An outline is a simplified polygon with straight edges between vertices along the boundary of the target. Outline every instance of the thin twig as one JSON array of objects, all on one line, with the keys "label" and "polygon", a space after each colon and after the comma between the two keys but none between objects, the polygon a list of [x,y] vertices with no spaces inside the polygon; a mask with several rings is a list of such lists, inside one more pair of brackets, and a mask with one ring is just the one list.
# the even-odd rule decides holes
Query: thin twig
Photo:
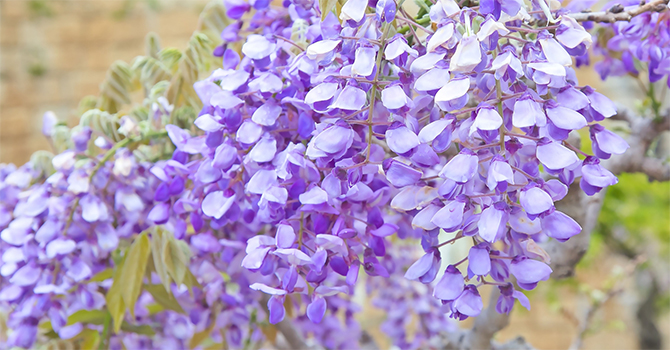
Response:
[{"label": "thin twig", "polygon": [[608,23],[613,23],[619,21],[629,21],[634,17],[646,12],[660,12],[668,10],[668,6],[669,0],[655,0],[626,11],[617,12],[613,11],[614,8],[607,11],[584,13],[575,13],[566,15],[578,21],[588,21]]}]

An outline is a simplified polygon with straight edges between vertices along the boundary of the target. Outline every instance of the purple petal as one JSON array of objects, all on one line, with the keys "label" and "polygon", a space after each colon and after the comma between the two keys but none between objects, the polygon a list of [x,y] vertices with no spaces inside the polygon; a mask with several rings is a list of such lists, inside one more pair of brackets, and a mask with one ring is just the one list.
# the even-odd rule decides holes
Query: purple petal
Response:
[{"label": "purple petal", "polygon": [[168,221],[170,212],[170,203],[157,203],[152,209],[147,216],[149,220],[157,224],[162,224]]},{"label": "purple petal", "polygon": [[312,60],[318,59],[321,56],[326,55],[334,51],[337,46],[341,43],[341,40],[322,40],[317,42],[313,43],[307,47],[306,54],[307,57]]},{"label": "purple petal", "polygon": [[563,106],[576,111],[580,110],[587,107],[590,103],[586,95],[580,91],[571,86],[563,89],[556,95],[558,103]]},{"label": "purple petal", "polygon": [[46,247],[46,254],[49,259],[52,259],[58,255],[63,255],[71,253],[76,248],[76,243],[72,240],[59,238],[48,243]]},{"label": "purple petal", "polygon": [[410,67],[410,71],[414,74],[421,74],[435,67],[437,63],[443,60],[445,53],[433,52],[435,53],[428,53],[423,55],[419,57],[413,61]]},{"label": "purple petal", "polygon": [[383,104],[387,109],[394,110],[410,105],[412,101],[405,93],[401,85],[392,85],[382,90],[381,95],[381,99]]},{"label": "purple petal", "polygon": [[99,224],[96,230],[97,243],[102,250],[106,252],[110,252],[117,248],[119,239],[111,224],[110,224],[100,226]]},{"label": "purple petal", "polygon": [[277,141],[270,133],[266,133],[261,139],[251,150],[248,155],[249,159],[255,162],[260,163],[272,161],[277,151]]},{"label": "purple petal", "polygon": [[312,139],[315,148],[327,153],[332,154],[338,153],[351,146],[354,136],[354,132],[351,128],[334,125],[323,131]]},{"label": "purple petal", "polygon": [[278,249],[272,253],[276,255],[287,261],[290,265],[306,265],[311,263],[311,258],[306,254],[299,250],[290,248],[288,249]]},{"label": "purple petal", "polygon": [[223,143],[217,147],[214,157],[211,164],[214,167],[222,170],[226,170],[230,168],[237,158],[237,149],[229,144]]},{"label": "purple petal", "polygon": [[462,292],[465,285],[463,276],[458,269],[450,265],[447,268],[444,274],[440,280],[436,284],[433,292],[433,296],[438,299],[445,300],[453,300],[457,298]]},{"label": "purple petal", "polygon": [[220,91],[212,96],[210,100],[211,105],[225,110],[232,109],[238,107],[245,102],[229,91]]},{"label": "purple petal", "polygon": [[205,215],[212,217],[216,219],[220,219],[231,207],[235,200],[235,195],[228,197],[225,196],[223,191],[215,191],[206,195],[202,202],[201,207],[202,210]]},{"label": "purple petal", "polygon": [[285,309],[283,303],[283,298],[271,297],[268,302],[269,316],[269,322],[272,324],[276,324],[280,322],[284,319],[285,315]]},{"label": "purple petal", "polygon": [[391,184],[396,187],[399,188],[415,184],[419,181],[422,175],[422,172],[411,167],[397,160],[393,160],[390,165],[386,172],[386,177]]},{"label": "purple petal", "polygon": [[267,294],[274,295],[279,295],[279,296],[287,294],[286,290],[275,288],[270,287],[262,283],[254,283],[249,286],[250,288],[251,289],[263,292]]},{"label": "purple petal", "polygon": [[473,70],[482,60],[480,43],[475,36],[463,37],[459,42],[455,52],[450,61],[449,70],[453,72],[468,72]]},{"label": "purple petal", "polygon": [[402,211],[407,211],[415,209],[418,207],[423,207],[430,203],[434,199],[438,197],[437,189],[429,186],[419,187],[421,186],[407,186],[400,191],[391,201],[391,208]]},{"label": "purple petal", "polygon": [[23,288],[17,285],[11,285],[11,284],[6,286],[1,290],[0,291],[0,301],[11,302],[19,298],[23,292]]},{"label": "purple petal", "polygon": [[510,265],[510,272],[517,278],[518,282],[528,284],[536,283],[540,281],[547,280],[552,272],[552,269],[546,264],[536,260],[525,258],[515,258]]},{"label": "purple petal", "polygon": [[473,123],[470,128],[470,135],[471,135],[478,130],[483,130],[488,131],[497,130],[502,124],[502,118],[498,112],[494,108],[490,108],[480,108],[475,118]]},{"label": "purple petal", "polygon": [[276,121],[279,117],[282,111],[282,107],[278,105],[273,103],[267,102],[253,112],[252,121],[259,125],[268,126],[274,125]]},{"label": "purple petal", "polygon": [[435,121],[427,125],[422,128],[418,135],[419,141],[422,143],[429,143],[436,139],[447,127],[447,126],[451,124],[450,120],[442,118]]},{"label": "purple petal", "polygon": [[563,66],[568,66],[572,65],[572,59],[568,53],[555,39],[551,38],[552,39],[542,39],[538,40],[542,48],[543,53],[549,62],[559,64]]},{"label": "purple petal", "polygon": [[544,144],[537,145],[536,155],[539,161],[548,168],[554,170],[562,169],[571,166],[580,160],[575,153],[557,142],[552,142]]},{"label": "purple petal", "polygon": [[342,91],[335,101],[331,106],[331,108],[337,108],[345,110],[356,111],[361,110],[367,101],[366,93],[359,88],[352,86],[346,86]]},{"label": "purple petal", "polygon": [[628,143],[622,138],[618,135],[604,128],[600,131],[595,133],[595,138],[598,144],[598,147],[603,151],[607,153],[614,154],[623,154],[629,147]]},{"label": "purple petal", "polygon": [[419,140],[416,134],[409,129],[405,126],[403,126],[393,129],[389,128],[386,132],[386,140],[387,144],[392,151],[398,154],[404,154],[412,150],[412,149],[420,144]]},{"label": "purple petal", "polygon": [[259,125],[252,121],[246,120],[248,121],[243,122],[237,131],[236,136],[236,140],[244,144],[252,144],[258,141],[263,133],[263,128]]},{"label": "purple petal", "polygon": [[528,127],[533,125],[542,126],[546,125],[546,117],[539,103],[535,102],[530,95],[526,97],[522,97],[515,102],[512,119],[514,127],[521,128]]},{"label": "purple petal", "polygon": [[107,219],[108,215],[108,211],[106,205],[100,201],[97,197],[89,194],[87,194],[80,200],[80,204],[82,208],[82,218],[88,222],[92,223],[100,220],[102,221]]},{"label": "purple petal", "polygon": [[534,187],[527,190],[520,192],[520,203],[526,212],[532,215],[536,215],[545,212],[553,207],[553,200],[549,194],[538,187]]},{"label": "purple petal", "polygon": [[478,163],[478,157],[471,152],[462,151],[450,160],[439,173],[439,177],[450,179],[458,183],[464,183],[471,179],[477,171]]},{"label": "purple petal", "polygon": [[435,96],[435,102],[447,102],[458,99],[467,94],[470,87],[470,81],[468,77],[460,79],[454,79],[450,81],[439,90]]},{"label": "purple petal", "polygon": [[378,237],[387,237],[397,232],[399,228],[399,226],[394,224],[389,223],[385,223],[380,227],[376,229],[370,231],[371,234]]},{"label": "purple petal", "polygon": [[312,322],[316,323],[320,323],[322,319],[325,314],[327,305],[325,299],[321,297],[315,297],[314,301],[307,306],[306,313],[308,317]]},{"label": "purple petal", "polygon": [[58,334],[61,340],[62,339],[70,339],[74,337],[80,333],[83,329],[83,325],[80,323],[76,323],[71,325],[62,327],[59,331]]},{"label": "purple petal", "polygon": [[242,261],[241,264],[242,267],[252,270],[256,270],[261,268],[266,257],[271,248],[272,247],[264,247],[266,248],[261,248],[250,251],[252,252],[247,251],[247,254]]},{"label": "purple petal", "polygon": [[534,220],[530,220],[527,215],[523,210],[512,211],[509,217],[509,224],[512,229],[517,232],[531,235],[541,232],[542,226],[539,218],[535,218]]},{"label": "purple petal", "polygon": [[470,317],[474,317],[479,315],[483,307],[483,302],[481,297],[479,293],[476,288],[472,285],[468,285],[461,295],[455,300],[452,307],[462,314]]},{"label": "purple petal", "polygon": [[586,93],[591,103],[591,108],[593,109],[604,117],[608,118],[616,114],[616,107],[613,102],[608,98],[597,92],[593,91],[590,94]]},{"label": "purple petal", "polygon": [[224,126],[213,119],[211,115],[206,114],[197,118],[194,123],[197,127],[204,131],[210,132],[214,132],[222,130]]},{"label": "purple petal", "polygon": [[36,283],[40,277],[42,271],[38,268],[32,263],[24,266],[17,270],[12,276],[9,280],[10,283],[20,286],[25,286],[32,285]]},{"label": "purple petal", "polygon": [[304,193],[299,195],[299,199],[302,204],[320,204],[328,202],[328,193],[319,187],[317,186],[312,187]]},{"label": "purple petal", "polygon": [[344,242],[344,240],[340,237],[328,234],[318,234],[316,237],[315,243],[320,247],[324,249],[332,251],[342,255],[347,255],[348,249]]},{"label": "purple petal", "polygon": [[444,207],[435,213],[431,220],[431,222],[441,228],[447,232],[452,232],[456,230],[461,226],[463,222],[465,203],[457,200],[451,201]]},{"label": "purple petal", "polygon": [[490,272],[491,268],[491,261],[488,250],[484,248],[479,248],[476,246],[472,246],[469,252],[468,259],[469,264],[468,268],[473,274],[482,276],[486,275]]},{"label": "purple petal", "polygon": [[296,237],[293,227],[289,225],[283,224],[277,225],[277,231],[275,237],[277,247],[282,248],[290,248],[295,241]]},{"label": "purple petal", "polygon": [[600,187],[605,187],[613,185],[618,183],[618,179],[608,170],[599,164],[585,164],[582,168],[582,175],[583,179],[593,186]]},{"label": "purple petal", "polygon": [[479,232],[479,236],[486,241],[490,243],[495,242],[497,237],[498,233],[504,225],[506,221],[505,212],[496,208],[495,206],[491,205],[483,210],[480,217],[479,221],[477,225]]},{"label": "purple petal", "polygon": [[442,208],[436,205],[430,204],[414,216],[412,220],[412,227],[417,227],[429,231],[434,229],[438,227],[437,225],[432,222],[432,219],[437,212]]},{"label": "purple petal", "polygon": [[431,252],[424,255],[418,260],[409,267],[404,276],[407,280],[415,280],[426,274],[432,266],[433,262],[434,253]]},{"label": "purple petal", "polygon": [[252,34],[247,37],[247,40],[242,47],[242,53],[246,56],[252,59],[256,60],[260,60],[271,55],[275,50],[276,44],[270,41],[264,36],[255,34]]},{"label": "purple petal", "polygon": [[554,211],[554,212],[542,218],[541,217],[542,231],[547,235],[560,241],[566,241],[571,237],[580,233],[582,228],[576,221],[560,211]]},{"label": "purple petal", "polygon": [[93,274],[90,268],[84,261],[80,259],[76,259],[76,261],[71,265],[67,271],[67,276],[78,282],[82,281],[88,278]]},{"label": "purple petal", "polygon": [[355,22],[360,22],[363,18],[368,4],[367,0],[349,0],[342,6],[341,11],[339,18],[344,21],[351,20]]},{"label": "purple petal", "polygon": [[580,129],[586,126],[587,122],[583,115],[571,109],[564,107],[559,106],[555,108],[547,108],[546,110],[548,118],[558,127],[562,129],[569,130],[575,130]]},{"label": "purple petal", "polygon": [[277,176],[275,170],[259,170],[254,174],[246,185],[246,191],[250,193],[257,194],[262,194],[269,188],[277,183]]},{"label": "purple petal", "polygon": [[373,72],[375,64],[376,56],[376,51],[374,48],[361,46],[357,49],[355,53],[355,59],[351,69],[352,74],[354,74],[365,77],[370,76]]},{"label": "purple petal", "polygon": [[427,44],[427,52],[432,52],[436,49],[450,40],[454,34],[455,30],[454,23],[447,23],[447,24],[437,29],[433,35],[432,35]]}]

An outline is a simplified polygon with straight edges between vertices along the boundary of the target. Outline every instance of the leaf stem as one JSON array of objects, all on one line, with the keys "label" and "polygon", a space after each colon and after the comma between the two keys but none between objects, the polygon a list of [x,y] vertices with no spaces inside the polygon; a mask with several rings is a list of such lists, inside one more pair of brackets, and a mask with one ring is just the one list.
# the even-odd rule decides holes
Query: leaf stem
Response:
[{"label": "leaf stem", "polygon": [[373,118],[374,106],[376,102],[376,96],[378,88],[378,80],[381,70],[381,66],[383,55],[384,50],[386,46],[386,40],[388,36],[390,28],[390,24],[384,24],[384,28],[382,36],[380,39],[380,49],[378,52],[376,63],[376,70],[373,84],[371,90],[370,104],[368,114],[368,136],[367,141],[368,145],[365,163],[369,162],[370,158],[372,142],[373,132]]},{"label": "leaf stem", "polygon": [[303,236],[304,226],[304,212],[301,212],[300,217],[300,225],[298,235],[298,249],[301,249],[302,247]]}]

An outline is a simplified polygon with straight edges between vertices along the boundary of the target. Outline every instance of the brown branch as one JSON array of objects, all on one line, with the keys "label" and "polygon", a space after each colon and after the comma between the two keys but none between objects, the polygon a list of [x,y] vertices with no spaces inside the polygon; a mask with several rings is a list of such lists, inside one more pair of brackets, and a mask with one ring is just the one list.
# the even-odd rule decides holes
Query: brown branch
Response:
[{"label": "brown branch", "polygon": [[[316,347],[309,346],[300,332],[296,328],[292,321],[286,317],[284,319],[275,325],[276,329],[283,337],[286,343],[285,345],[277,341],[274,345],[281,349],[293,349],[297,350],[314,349]],[[260,305],[265,308],[270,298],[268,294],[263,293],[260,299]]]},{"label": "brown branch", "polygon": [[[596,226],[605,192],[604,190],[593,196],[588,196],[579,189],[578,183],[573,183],[567,196],[561,201],[557,203],[557,208],[576,220],[582,227],[582,232],[578,235],[563,243],[554,240],[547,242],[544,248],[552,258],[551,266],[554,271],[552,277],[558,279],[572,276],[576,265],[588,250],[591,232]],[[670,130],[670,110],[660,119],[645,118],[637,116],[627,109],[619,108],[620,112],[611,119],[627,121],[630,125],[630,135],[627,140],[631,147],[622,155],[613,155],[612,158],[601,163],[615,175],[625,172],[642,172],[648,175],[650,179],[661,181],[670,179],[670,165],[664,163],[660,160],[646,156],[652,141],[658,137],[662,131]]]},{"label": "brown branch", "polygon": [[604,190],[592,196],[587,196],[579,187],[579,183],[573,183],[570,187],[568,194],[564,199],[557,203],[557,208],[577,221],[582,227],[582,232],[565,242],[559,242],[553,239],[543,246],[551,258],[552,278],[557,279],[562,279],[568,277],[573,276],[575,267],[586,253],[589,247],[591,234],[597,224],[605,193]]},{"label": "brown branch", "polygon": [[630,126],[630,135],[627,141],[631,147],[622,155],[613,155],[612,158],[602,163],[605,167],[615,174],[619,174],[625,172],[641,172],[647,174],[650,180],[661,181],[665,181],[670,180],[670,164],[659,159],[646,156],[651,144],[662,132],[670,130],[670,109],[664,115],[659,118],[648,118],[637,116],[630,111],[625,109],[620,109],[619,113],[611,118],[618,120],[624,120],[628,122]]},{"label": "brown branch", "polygon": [[497,312],[496,306],[500,293],[498,288],[493,288],[492,292],[489,299],[489,304],[475,320],[472,329],[440,335],[439,343],[433,348],[448,350],[470,350],[481,349],[504,350],[534,350],[534,347],[527,342],[523,337],[518,337],[502,344],[492,341],[495,334],[509,325],[510,319],[510,314],[501,314]]},{"label": "brown branch", "polygon": [[619,21],[629,21],[634,17],[646,12],[661,12],[668,9],[669,0],[654,0],[645,4],[644,0],[642,5],[629,10],[625,10],[619,4],[606,11],[598,12],[587,12],[568,14],[568,16],[578,21],[588,21],[608,23],[613,23]]},{"label": "brown branch", "polygon": [[[582,232],[565,242],[550,241],[542,246],[551,257],[552,278],[561,279],[574,275],[575,267],[588,250],[591,234],[597,224],[606,190],[589,197],[579,187],[579,183],[575,182],[571,186],[568,195],[556,204],[558,209],[575,219],[582,227]],[[658,159],[645,157],[652,142],[662,132],[670,129],[670,110],[661,119],[644,118],[636,116],[627,110],[620,108],[621,112],[612,119],[629,121],[631,132],[627,141],[631,147],[624,155],[614,156],[609,160],[603,162],[603,165],[615,174],[638,171],[646,173],[652,180],[667,180],[670,175],[670,167]],[[469,330],[443,335],[440,340],[442,345],[436,348],[453,350],[472,349],[492,349],[496,350],[517,349],[534,349],[521,337],[504,344],[498,344],[492,340],[495,334],[509,325],[509,314],[498,314],[495,308],[499,294],[497,287],[493,292],[488,306],[475,320],[473,328]],[[571,144],[578,145],[580,140],[570,138]]]},{"label": "brown branch", "polygon": [[583,340],[586,334],[590,328],[590,324],[597,311],[609,300],[624,291],[620,288],[615,288],[617,289],[612,289],[607,292],[602,300],[594,301],[586,312],[583,320],[580,322],[578,334],[573,341],[569,349],[570,350],[578,350],[582,348]]},{"label": "brown branch", "polygon": [[495,334],[509,325],[510,319],[509,314],[501,314],[497,312],[496,307],[497,301],[500,295],[499,289],[497,287],[493,287],[488,306],[480,315],[476,317],[472,328],[468,333],[466,340],[469,344],[469,348],[474,349],[485,349],[490,348],[492,344],[491,341]]}]

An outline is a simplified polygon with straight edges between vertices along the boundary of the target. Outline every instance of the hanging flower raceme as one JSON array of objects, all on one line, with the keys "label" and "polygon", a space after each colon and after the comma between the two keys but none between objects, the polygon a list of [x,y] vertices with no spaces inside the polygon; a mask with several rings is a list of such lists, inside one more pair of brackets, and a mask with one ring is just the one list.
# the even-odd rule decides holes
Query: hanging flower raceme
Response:
[{"label": "hanging flower raceme", "polygon": [[[591,37],[578,22],[567,16],[558,17],[554,30],[526,29],[531,17],[522,0],[481,1],[478,9],[462,8],[453,0],[438,1],[423,18],[412,19],[393,1],[348,0],[337,14],[306,1],[286,1],[279,7],[264,1],[225,1],[232,23],[220,34],[224,44],[214,52],[223,65],[193,86],[203,106],[193,124],[170,124],[163,126],[175,152],[154,162],[141,161],[127,146],[147,135],[140,133],[112,146],[103,137],[89,143],[90,128],[73,134],[71,149],[53,157],[54,174],[42,179],[34,166],[0,168],[0,218],[3,286],[0,301],[17,306],[10,317],[11,345],[29,347],[34,343],[39,322],[48,319],[60,338],[72,337],[91,325],[69,322],[74,311],[114,306],[115,279],[94,276],[111,272],[123,274],[147,241],[148,275],[135,276],[144,287],[132,301],[122,298],[119,328],[108,344],[112,347],[156,347],[173,341],[185,348],[208,331],[213,342],[235,348],[263,339],[259,319],[275,324],[291,316],[305,334],[330,348],[351,348],[358,345],[353,337],[343,339],[338,333],[360,331],[352,315],[359,310],[351,297],[361,280],[382,289],[374,304],[390,312],[383,328],[401,348],[422,348],[444,328],[448,317],[460,320],[479,315],[483,307],[480,288],[500,288],[497,312],[508,313],[517,299],[527,309],[530,303],[523,293],[552,275],[542,243],[552,239],[565,241],[582,231],[578,223],[554,207],[575,180],[589,196],[618,181],[599,161],[626,151],[627,143],[597,123],[617,113],[612,102],[589,86],[579,86],[571,63],[591,46]],[[588,126],[593,143],[592,156],[570,144],[568,136]],[[444,258],[443,246],[465,238],[473,244],[458,261]],[[423,320],[414,340],[407,338],[405,319],[410,308]],[[125,307],[132,313],[125,320],[152,327],[154,338],[124,330]],[[649,53],[656,74],[663,74],[662,53]],[[91,145],[111,153],[81,162]],[[45,133],[52,135],[55,121],[45,118]],[[156,313],[152,305],[166,302],[173,307]],[[126,133],[134,131],[132,121],[121,124]]]}]

